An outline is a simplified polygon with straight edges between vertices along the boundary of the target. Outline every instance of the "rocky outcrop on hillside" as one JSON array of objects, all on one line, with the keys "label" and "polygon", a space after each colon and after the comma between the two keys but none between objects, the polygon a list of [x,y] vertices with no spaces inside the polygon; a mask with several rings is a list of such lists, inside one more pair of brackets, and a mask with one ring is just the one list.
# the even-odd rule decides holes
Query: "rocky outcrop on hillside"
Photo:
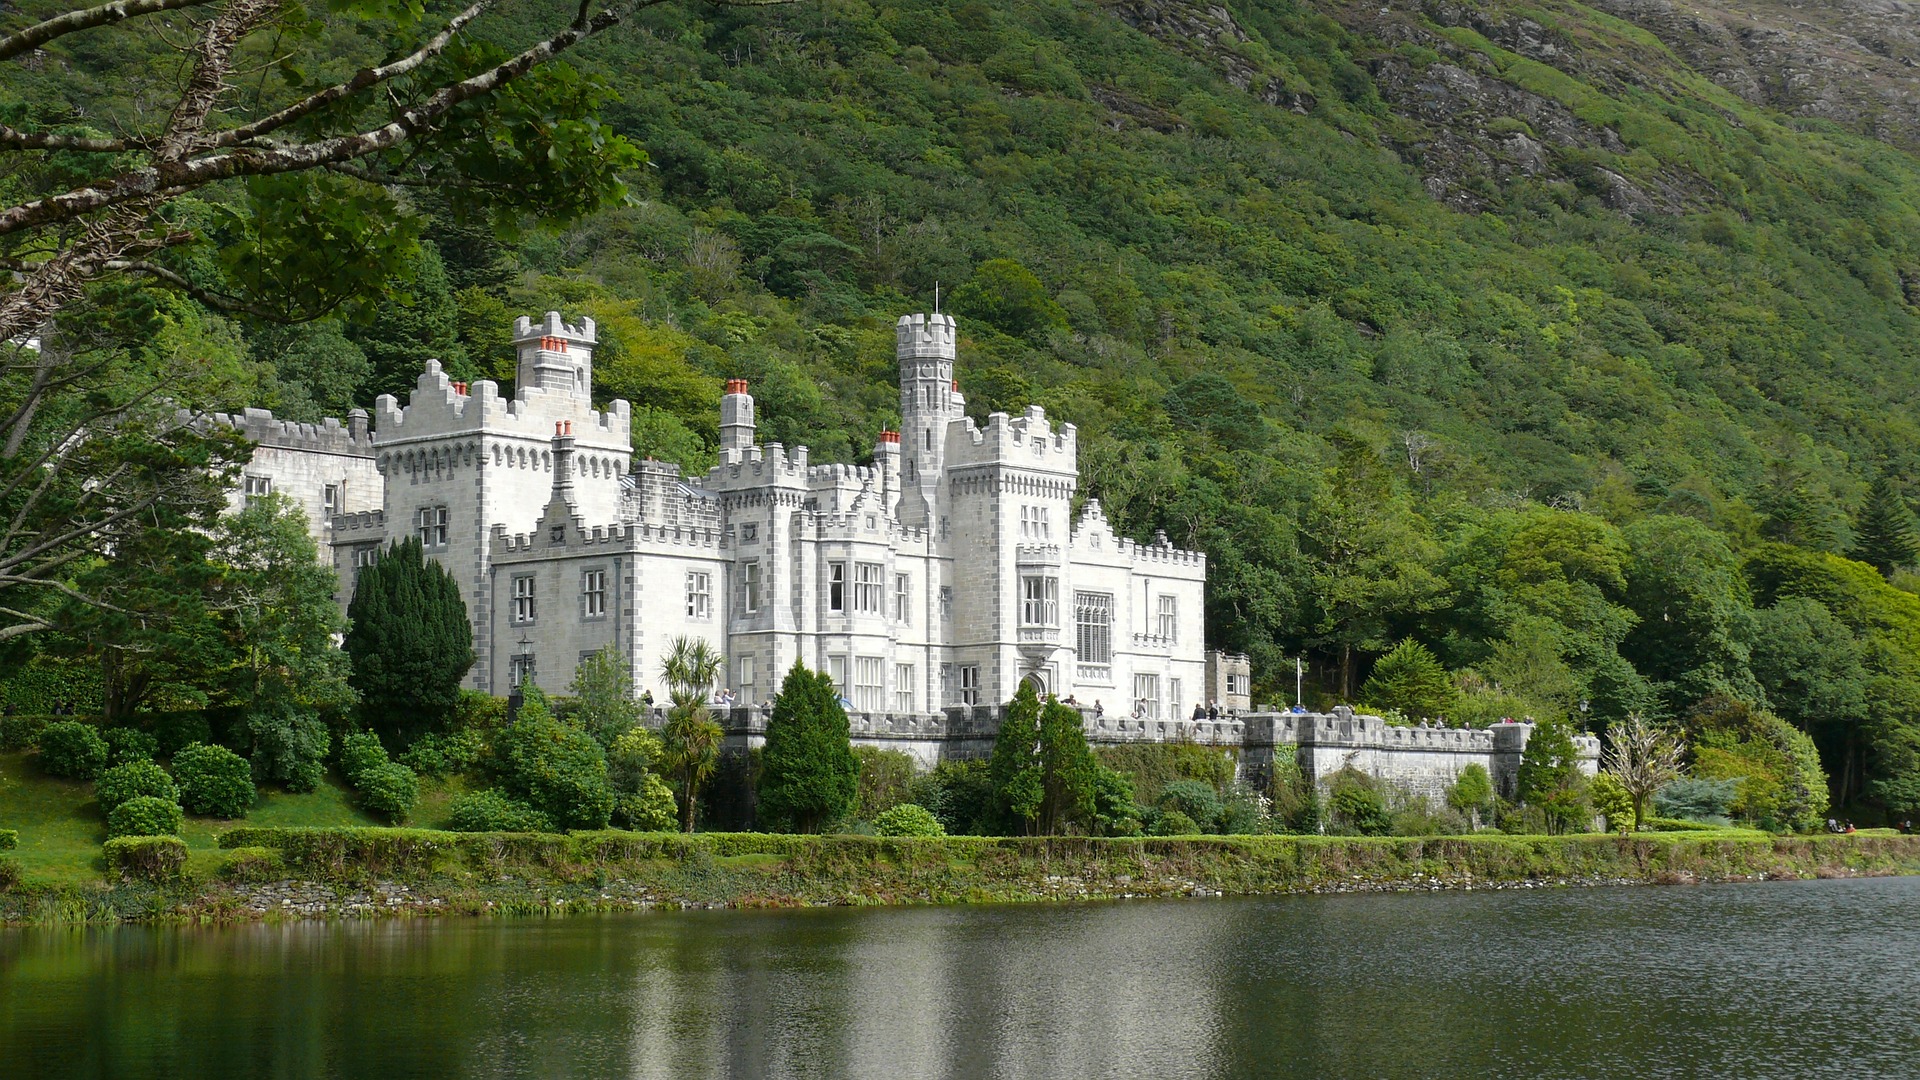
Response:
[{"label": "rocky outcrop on hillside", "polygon": [[1908,149],[1920,149],[1920,2],[1911,0],[1742,0],[1737,4],[1695,0],[1585,0],[1591,7],[1631,22],[1656,35],[1689,64],[1744,99],[1802,117],[1825,119],[1852,127]]}]

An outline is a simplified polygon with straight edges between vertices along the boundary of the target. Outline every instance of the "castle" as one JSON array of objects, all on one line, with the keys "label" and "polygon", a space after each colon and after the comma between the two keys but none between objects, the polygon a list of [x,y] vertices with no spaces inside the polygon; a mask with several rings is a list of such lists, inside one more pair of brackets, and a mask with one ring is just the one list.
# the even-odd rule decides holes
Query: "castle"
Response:
[{"label": "castle", "polygon": [[[720,405],[718,464],[701,477],[633,454],[628,402],[592,405],[595,324],[549,312],[540,323],[517,319],[515,395],[503,398],[495,382],[455,383],[430,360],[405,405],[389,394],[341,423],[291,424],[258,410],[223,418],[257,444],[233,503],[280,491],[306,510],[321,556],[333,560],[347,604],[359,572],[390,543],[411,536],[452,574],[468,607],[476,655],[470,686],[499,696],[527,683],[564,694],[579,661],[610,645],[628,670],[635,693],[665,701],[661,664],[677,638],[705,639],[727,662],[721,682],[741,704],[769,701],[794,662],[829,673],[849,707],[856,740],[905,749],[922,761],[983,752],[1020,681],[1081,704],[1094,741],[1189,739],[1239,748],[1250,769],[1288,743],[1313,776],[1365,759],[1371,771],[1432,787],[1476,759],[1508,775],[1525,735],[1387,728],[1375,717],[1250,713],[1247,659],[1204,650],[1205,555],[1176,547],[1161,533],[1145,544],[1115,534],[1096,499],[1073,505],[1079,482],[1075,426],[1052,423],[1039,406],[974,422],[955,376],[956,322],[945,314],[903,316],[896,325],[901,427],[879,433],[870,465],[812,464],[806,447],[757,443],[755,403],[746,381],[727,381]],[[757,744],[765,727],[761,710],[740,707],[722,715],[734,748]],[[1188,713],[1203,702],[1227,709],[1228,718],[1193,724]]]}]

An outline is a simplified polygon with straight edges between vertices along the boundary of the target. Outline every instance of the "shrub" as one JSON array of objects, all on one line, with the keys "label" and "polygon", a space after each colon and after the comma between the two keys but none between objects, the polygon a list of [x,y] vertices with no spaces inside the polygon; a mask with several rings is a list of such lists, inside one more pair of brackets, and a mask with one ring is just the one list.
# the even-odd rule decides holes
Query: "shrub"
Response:
[{"label": "shrub", "polygon": [[873,820],[877,835],[895,837],[941,837],[947,835],[938,818],[925,808],[913,803],[900,803],[882,812]]},{"label": "shrub", "polygon": [[917,778],[910,789],[913,802],[926,808],[936,816],[949,834],[976,834],[990,830],[994,813],[990,766],[986,760],[943,761],[928,773]]},{"label": "shrub", "polygon": [[284,860],[278,851],[271,848],[256,846],[246,846],[233,849],[226,854],[219,871],[222,876],[230,880],[246,882],[264,882],[278,880],[284,877],[286,872]]},{"label": "shrub", "polygon": [[104,732],[103,737],[109,748],[110,764],[117,766],[137,761],[151,761],[159,755],[159,743],[155,736],[139,729],[124,727],[115,727]]},{"label": "shrub", "polygon": [[1109,836],[1136,836],[1142,833],[1141,809],[1135,802],[1131,778],[1126,774],[1095,764],[1093,780],[1093,819],[1099,834]]},{"label": "shrub", "polygon": [[478,729],[463,727],[446,734],[430,733],[416,740],[400,758],[401,763],[406,764],[422,776],[444,777],[468,772],[480,762],[485,748],[484,740]]},{"label": "shrub", "polygon": [[1154,823],[1149,835],[1158,836],[1184,836],[1197,834],[1201,831],[1198,825],[1186,814],[1177,810],[1163,812]]},{"label": "shrub", "polygon": [[1675,818],[1719,825],[1729,824],[1728,811],[1738,792],[1738,780],[1729,779],[1682,778],[1667,784],[1654,794],[1654,804],[1657,815],[1664,818]]},{"label": "shrub", "polygon": [[495,736],[495,750],[506,791],[547,816],[559,828],[605,828],[611,816],[615,796],[608,784],[605,752],[600,745],[582,730],[557,722],[537,711],[524,710],[518,723]]},{"label": "shrub", "polygon": [[1343,769],[1330,779],[1331,793],[1329,807],[1337,823],[1362,835],[1387,835],[1392,829],[1392,819],[1382,795],[1373,785],[1370,779],[1352,770]]},{"label": "shrub", "polygon": [[910,801],[910,790],[918,770],[912,756],[902,751],[860,746],[853,749],[859,767],[854,815],[865,820],[876,821],[879,815],[890,808]]},{"label": "shrub", "polygon": [[1203,831],[1214,826],[1221,814],[1223,803],[1216,789],[1198,780],[1184,779],[1165,784],[1156,803],[1163,809],[1180,812]]},{"label": "shrub", "polygon": [[132,797],[118,804],[107,816],[107,832],[109,837],[174,835],[180,832],[183,820],[180,804],[170,799],[146,795]]},{"label": "shrub", "polygon": [[1624,833],[1633,831],[1634,823],[1633,802],[1631,794],[1612,774],[1603,772],[1597,775],[1589,782],[1588,793],[1595,811],[1605,816],[1609,830]]},{"label": "shrub", "polygon": [[175,835],[130,835],[112,838],[105,842],[105,854],[108,868],[124,877],[160,882],[178,878],[184,869],[187,856],[187,844]]},{"label": "shrub", "polygon": [[339,758],[341,770],[350,784],[357,789],[361,787],[361,776],[367,771],[390,763],[390,758],[378,735],[371,732],[360,731],[346,734],[342,738]]},{"label": "shrub", "polygon": [[617,792],[624,794],[636,794],[645,790],[645,778],[661,761],[663,746],[659,737],[652,730],[636,725],[614,738],[607,752],[609,785]]},{"label": "shrub", "polygon": [[170,757],[186,747],[198,743],[212,743],[211,727],[204,714],[195,712],[161,714],[153,721],[153,731],[162,754]]},{"label": "shrub", "polygon": [[1189,743],[1143,743],[1100,747],[1094,752],[1097,761],[1106,767],[1130,776],[1136,796],[1143,804],[1156,805],[1161,791],[1166,784],[1182,779],[1201,781],[1217,791],[1223,791],[1232,781],[1236,771],[1236,762],[1232,753],[1221,748]]},{"label": "shrub", "polygon": [[[488,789],[463,795],[455,799],[449,809],[448,829],[460,832],[550,832],[553,824],[546,816],[533,808],[496,790]],[[670,806],[668,829],[672,828],[674,813]]]},{"label": "shrub", "polygon": [[66,721],[47,725],[39,737],[39,759],[41,768],[50,775],[78,779],[92,779],[106,766],[109,754],[108,746],[97,730],[90,725],[74,721]]},{"label": "shrub", "polygon": [[173,758],[173,773],[180,788],[182,805],[192,813],[225,818],[243,818],[257,798],[250,765],[246,759],[223,747],[196,743],[183,747]]},{"label": "shrub", "polygon": [[0,717],[0,750],[14,751],[37,749],[40,734],[54,720],[50,716],[38,714],[20,714]]},{"label": "shrub", "polygon": [[148,760],[138,760],[110,768],[101,773],[96,782],[96,794],[103,817],[123,803],[138,796],[152,796],[174,804],[179,801],[179,789],[171,777],[159,766]]},{"label": "shrub", "polygon": [[418,796],[417,777],[413,770],[402,764],[389,762],[363,769],[357,787],[362,807],[393,822],[401,821],[412,808]]},{"label": "shrub", "polygon": [[18,844],[18,831],[10,829],[0,829],[0,851],[7,851],[14,850]]},{"label": "shrub", "polygon": [[614,815],[615,820],[627,828],[640,831],[674,831],[678,822],[676,802],[671,788],[657,775],[648,772],[643,778],[641,791],[622,794],[617,798]]},{"label": "shrub", "polygon": [[331,742],[330,732],[319,714],[276,694],[268,700],[256,700],[244,719],[252,745],[250,757],[256,776],[260,781],[278,783],[291,792],[314,791],[325,774],[324,761]]}]

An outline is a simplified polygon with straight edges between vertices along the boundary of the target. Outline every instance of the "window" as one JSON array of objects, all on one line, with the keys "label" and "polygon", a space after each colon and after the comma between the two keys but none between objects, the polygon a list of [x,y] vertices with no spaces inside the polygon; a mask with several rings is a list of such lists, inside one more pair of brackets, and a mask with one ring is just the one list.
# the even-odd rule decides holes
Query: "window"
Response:
[{"label": "window", "polygon": [[915,713],[915,666],[911,664],[896,664],[894,670],[893,712],[907,714]]},{"label": "window", "polygon": [[1021,506],[1021,537],[1026,539],[1043,540],[1050,540],[1050,524],[1048,508],[1037,506]]},{"label": "window", "polygon": [[844,612],[846,608],[846,564],[842,562],[833,562],[828,564],[828,609],[833,612]]},{"label": "window", "polygon": [[960,678],[960,699],[962,704],[971,706],[979,704],[980,690],[980,670],[978,665],[961,665],[959,670]]},{"label": "window", "polygon": [[340,506],[339,490],[339,485],[329,484],[324,486],[322,508],[323,516],[329,518],[339,512]]},{"label": "window", "polygon": [[509,686],[515,688],[534,683],[535,674],[535,656],[529,653],[510,657],[508,677]]},{"label": "window", "polygon": [[686,597],[686,613],[689,618],[698,619],[707,619],[711,615],[710,573],[689,570],[685,577]]},{"label": "window", "polygon": [[757,560],[741,564],[742,595],[743,611],[748,613],[757,612],[760,606],[760,567]]},{"label": "window", "polygon": [[847,658],[843,656],[829,656],[828,672],[837,694],[843,699],[848,699],[847,668]]},{"label": "window", "polygon": [[1136,674],[1134,678],[1134,693],[1136,710],[1139,716],[1146,719],[1161,720],[1160,705],[1160,681],[1158,675]]},{"label": "window", "polygon": [[272,493],[272,481],[270,477],[247,475],[243,479],[243,491],[246,502],[250,505],[256,501],[264,498]]},{"label": "window", "polygon": [[882,591],[883,567],[877,563],[857,563],[855,567],[854,596],[854,611],[864,614],[878,614],[882,612]]},{"label": "window", "polygon": [[582,603],[582,617],[590,619],[603,617],[607,614],[606,570],[597,568],[583,571],[581,579]]},{"label": "window", "polygon": [[911,585],[910,574],[894,574],[892,617],[895,621],[904,623],[910,621],[911,613],[910,597]]},{"label": "window", "polygon": [[417,534],[423,547],[428,550],[440,550],[446,548],[448,541],[448,508],[444,506],[422,507],[417,514]]},{"label": "window", "polygon": [[950,620],[952,616],[953,591],[951,586],[941,586],[939,590],[939,599],[940,615],[943,620]]},{"label": "window", "polygon": [[1171,642],[1177,640],[1177,599],[1171,595],[1160,595],[1157,601],[1157,636]]},{"label": "window", "polygon": [[1110,594],[1077,591],[1074,595],[1077,661],[1082,664],[1110,664],[1112,657],[1112,628],[1114,597]]},{"label": "window", "polygon": [[533,623],[536,615],[535,596],[535,580],[530,574],[512,578],[512,595],[511,622],[515,624]]},{"label": "window", "polygon": [[1242,696],[1250,693],[1249,681],[1250,677],[1245,674],[1228,674],[1225,679],[1227,695]]},{"label": "window", "polygon": [[352,556],[353,579],[356,584],[362,570],[376,562],[381,550],[375,545],[374,547],[363,547],[354,549]]},{"label": "window", "polygon": [[855,709],[865,712],[881,712],[885,710],[884,691],[884,660],[880,657],[855,657],[853,699]]},{"label": "window", "polygon": [[755,665],[754,658],[750,656],[738,658],[737,664],[738,680],[741,690],[741,698],[744,703],[751,703],[755,696],[752,691],[755,681]]},{"label": "window", "polygon": [[1058,579],[1050,576],[1024,576],[1022,580],[1022,626],[1058,626]]},{"label": "window", "polygon": [[1168,691],[1169,713],[1170,717],[1177,720],[1185,716],[1186,712],[1183,707],[1183,688],[1181,679],[1176,678],[1168,680]]}]

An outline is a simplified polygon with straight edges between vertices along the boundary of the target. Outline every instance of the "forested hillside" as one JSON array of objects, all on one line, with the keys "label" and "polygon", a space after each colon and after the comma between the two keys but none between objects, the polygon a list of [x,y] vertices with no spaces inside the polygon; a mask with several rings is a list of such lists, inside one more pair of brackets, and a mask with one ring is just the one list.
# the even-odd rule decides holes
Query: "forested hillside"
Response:
[{"label": "forested hillside", "polygon": [[[1586,711],[1593,724],[1639,709],[1709,727],[1760,706],[1814,733],[1846,796],[1920,805],[1920,610],[1909,509],[1920,460],[1920,170],[1904,128],[1767,94],[1765,71],[1743,90],[1653,4],[1450,0],[1355,5],[1327,0],[809,1],[769,10],[665,6],[570,57],[601,126],[646,152],[628,174],[631,202],[565,226],[503,234],[422,187],[389,192],[424,228],[410,276],[376,305],[290,328],[168,304],[167,328],[234,365],[223,393],[310,418],[406,388],[427,355],[464,377],[510,378],[507,320],[549,307],[594,315],[603,329],[596,393],[634,401],[641,446],[694,469],[711,462],[721,378],[747,377],[761,401],[762,438],[811,445],[818,460],[859,460],[895,416],[892,319],[943,301],[962,320],[961,383],[977,413],[1035,402],[1079,426],[1085,486],[1124,530],[1206,549],[1213,643],[1253,653],[1262,694],[1290,687],[1291,657],[1304,654],[1321,694],[1463,719]],[[101,123],[177,73],[116,56],[55,50],[8,91],[16,112],[68,104],[77,122]],[[1455,677],[1441,700],[1367,700],[1371,662],[1408,636],[1430,648]],[[377,26],[309,42],[317,70],[380,55]],[[1878,65],[1858,101],[1906,101],[1897,66]]]}]

